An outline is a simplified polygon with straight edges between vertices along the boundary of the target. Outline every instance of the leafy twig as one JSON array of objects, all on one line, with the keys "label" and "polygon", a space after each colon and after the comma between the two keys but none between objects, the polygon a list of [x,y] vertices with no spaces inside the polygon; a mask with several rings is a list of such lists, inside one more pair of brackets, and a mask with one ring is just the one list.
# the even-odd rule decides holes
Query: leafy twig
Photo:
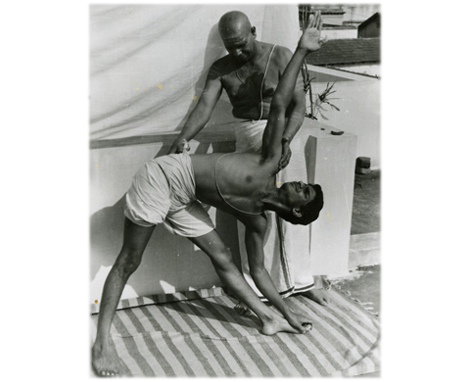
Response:
[{"label": "leafy twig", "polygon": [[307,117],[317,120],[318,113],[323,119],[328,120],[324,114],[319,110],[328,111],[321,104],[328,104],[333,110],[340,111],[338,107],[330,102],[332,100],[336,98],[329,98],[330,95],[336,92],[336,90],[332,91],[333,87],[336,82],[334,82],[330,85],[329,81],[324,91],[320,94],[316,93],[314,101],[314,94],[312,90],[311,82],[315,79],[315,77],[311,78],[308,69],[305,60],[302,68],[302,72],[304,83],[304,91],[309,95],[310,107],[310,112],[305,113]]}]

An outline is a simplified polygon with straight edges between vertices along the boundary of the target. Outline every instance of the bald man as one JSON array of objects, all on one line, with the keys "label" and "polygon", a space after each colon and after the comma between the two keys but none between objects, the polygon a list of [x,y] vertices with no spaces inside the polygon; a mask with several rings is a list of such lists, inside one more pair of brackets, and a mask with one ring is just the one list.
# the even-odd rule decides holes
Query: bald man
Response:
[{"label": "bald man", "polygon": [[[193,139],[207,124],[224,88],[230,100],[233,115],[237,121],[234,126],[237,152],[260,152],[262,139],[270,109],[271,99],[282,75],[293,53],[287,48],[256,40],[256,27],[251,25],[250,21],[244,13],[237,11],[231,11],[222,16],[218,25],[218,30],[228,54],[215,62],[210,68],[204,89],[197,105],[188,118],[179,135],[167,153],[178,153],[183,141]],[[288,231],[296,229],[279,219],[273,214],[269,214],[272,228],[284,233],[284,239],[268,232],[265,248],[268,268],[282,270],[271,276],[279,292],[286,297],[294,293],[302,293],[323,306],[329,302],[327,288],[323,285],[328,284],[324,276],[311,274],[309,265],[312,257],[308,240],[298,241],[293,245],[282,241],[296,235]],[[305,114],[305,96],[302,77],[298,76],[292,100],[286,112],[287,123],[282,138],[282,154],[279,164],[279,169],[285,169],[278,174],[278,183],[299,178],[299,174],[292,168],[287,167],[292,155],[290,144],[302,125]],[[239,240],[242,251],[242,262],[243,272],[249,283],[261,298],[262,295],[251,278],[244,245],[244,227],[239,223]],[[295,162],[305,163],[304,152],[297,152],[293,155],[303,156]],[[241,303],[239,312],[244,314],[245,308]],[[289,263],[287,272],[285,263]],[[285,248],[282,253],[279,248]]]},{"label": "bald man", "polygon": [[[182,130],[170,149],[168,153],[176,153],[178,145],[185,140],[189,141],[197,135],[205,126],[209,120],[216,104],[225,88],[233,108],[232,112],[234,117],[240,119],[241,127],[236,129],[237,139],[237,151],[258,151],[261,146],[261,138],[269,113],[272,98],[281,76],[292,56],[292,52],[284,47],[262,42],[256,40],[256,27],[252,26],[248,18],[244,13],[237,11],[231,11],[222,16],[219,22],[218,29],[228,54],[214,63],[210,69],[203,92],[196,107],[189,116]],[[281,169],[286,167],[289,162],[291,155],[289,144],[300,128],[304,120],[305,108],[305,99],[302,79],[298,78],[296,86],[288,112],[288,121],[283,136],[283,153],[279,165]],[[262,121],[263,129],[257,129],[244,122]],[[250,132],[256,130],[257,134],[255,142],[248,143]]]}]

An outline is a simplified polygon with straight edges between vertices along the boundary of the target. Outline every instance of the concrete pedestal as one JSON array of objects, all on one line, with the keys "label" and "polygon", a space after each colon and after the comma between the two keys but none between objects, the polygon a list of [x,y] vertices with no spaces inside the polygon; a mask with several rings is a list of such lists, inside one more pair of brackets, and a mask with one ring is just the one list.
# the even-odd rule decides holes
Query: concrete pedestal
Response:
[{"label": "concrete pedestal", "polygon": [[311,267],[313,273],[334,276],[348,273],[348,263],[354,184],[354,175],[357,140],[355,135],[345,132],[341,135],[334,135],[330,132],[335,129],[317,122],[312,121],[312,123],[304,123],[302,135],[309,134],[305,146],[307,165],[307,177],[309,183],[317,183],[321,185],[324,195],[324,207],[317,221],[310,225],[310,246],[312,254]]}]

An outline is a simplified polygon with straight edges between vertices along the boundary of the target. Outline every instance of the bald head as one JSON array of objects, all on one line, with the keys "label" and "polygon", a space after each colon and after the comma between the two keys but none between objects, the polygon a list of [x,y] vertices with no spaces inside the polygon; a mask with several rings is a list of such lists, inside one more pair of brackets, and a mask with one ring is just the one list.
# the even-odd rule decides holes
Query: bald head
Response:
[{"label": "bald head", "polygon": [[243,13],[239,11],[232,11],[223,15],[220,20],[218,26],[219,33],[222,39],[228,39],[242,35],[252,32],[252,27],[250,22],[247,16]]},{"label": "bald head", "polygon": [[255,58],[257,54],[258,50],[256,42],[256,28],[251,26],[251,24],[248,18],[244,13],[237,11],[232,11],[223,15],[220,20],[218,27],[220,36],[229,55],[231,57],[237,62],[243,64]]}]

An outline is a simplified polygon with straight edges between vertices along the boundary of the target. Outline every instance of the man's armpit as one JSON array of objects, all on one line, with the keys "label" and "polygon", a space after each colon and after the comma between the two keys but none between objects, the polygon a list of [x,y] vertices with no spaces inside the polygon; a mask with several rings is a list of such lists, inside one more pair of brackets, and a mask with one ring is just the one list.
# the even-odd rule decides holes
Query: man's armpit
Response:
[{"label": "man's armpit", "polygon": [[239,220],[244,224],[246,228],[253,232],[264,234],[265,231],[267,226],[267,218],[264,212],[262,214],[254,216],[242,215],[236,216],[238,220]]}]

